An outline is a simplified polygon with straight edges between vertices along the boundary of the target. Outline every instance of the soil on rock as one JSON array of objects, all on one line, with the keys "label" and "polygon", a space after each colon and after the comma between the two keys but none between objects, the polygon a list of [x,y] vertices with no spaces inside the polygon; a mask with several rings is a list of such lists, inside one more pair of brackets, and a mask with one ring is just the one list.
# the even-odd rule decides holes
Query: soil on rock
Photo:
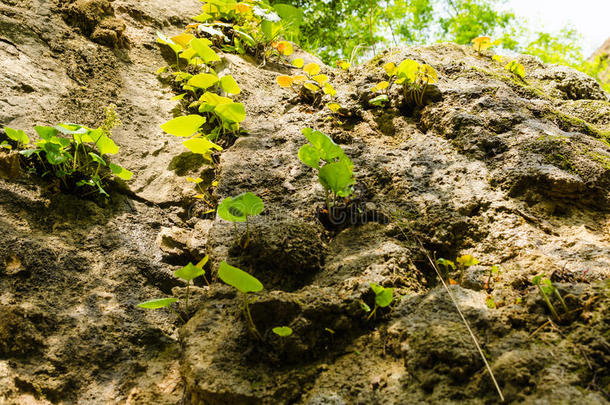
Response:
[{"label": "soil on rock", "polygon": [[[0,403],[33,403],[223,404],[496,403],[498,396],[463,323],[425,255],[454,259],[472,253],[481,263],[451,277],[463,282],[450,288],[478,338],[508,403],[610,403],[610,366],[610,104],[608,95],[591,79],[575,71],[543,64],[530,57],[517,57],[526,66],[526,81],[517,79],[487,55],[479,56],[470,48],[449,44],[392,50],[346,72],[324,67],[348,116],[343,127],[327,119],[325,110],[308,107],[276,85],[276,77],[290,70],[280,62],[261,67],[253,58],[222,53],[222,69],[236,78],[247,113],[243,135],[216,157],[215,168],[184,150],[179,139],[164,135],[158,126],[179,112],[169,86],[153,75],[165,62],[155,40],[156,29],[174,35],[200,10],[199,2],[77,0],[53,2],[0,1],[0,123],[19,129],[66,120],[95,126],[106,104],[115,103],[124,125],[114,134],[121,151],[116,161],[135,173],[128,190],[115,190],[107,206],[56,193],[46,184],[15,169],[5,154],[0,157],[0,368]],[[354,162],[357,184],[353,205],[376,218],[327,230],[318,218],[325,196],[315,173],[297,159],[304,127],[316,128],[330,135]],[[372,108],[370,87],[384,77],[383,64],[408,58],[427,63],[439,73],[439,81],[428,93],[423,107],[405,106],[398,94],[387,109]],[[250,190],[264,200],[265,210],[244,228],[211,216],[186,177],[202,177],[212,202]],[[178,267],[198,260],[209,254],[205,280],[190,288],[190,305],[185,326],[171,312],[139,310],[137,302],[174,295],[185,298],[185,284],[172,275]],[[242,309],[243,296],[217,280],[216,267],[224,259],[261,279],[265,290],[251,295],[249,307],[261,339],[249,331]],[[544,270],[565,299],[569,312],[556,321],[530,279]],[[366,306],[375,307],[370,282],[394,288],[395,303],[367,320]],[[271,332],[275,326],[291,326],[293,335],[281,337]],[[488,275],[493,264],[502,265],[500,275]]]}]

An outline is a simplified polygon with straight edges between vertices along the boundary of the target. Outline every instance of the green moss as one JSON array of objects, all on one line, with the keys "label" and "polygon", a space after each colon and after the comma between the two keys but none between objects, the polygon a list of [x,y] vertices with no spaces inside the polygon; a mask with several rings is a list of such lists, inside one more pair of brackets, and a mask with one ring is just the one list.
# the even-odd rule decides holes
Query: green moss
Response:
[{"label": "green moss", "polygon": [[610,170],[610,156],[608,155],[596,152],[588,152],[587,155],[591,157],[594,160],[602,164],[602,165],[606,170]]},{"label": "green moss", "polygon": [[553,98],[540,89],[532,85],[526,81],[512,74],[501,74],[482,68],[475,66],[470,66],[469,68],[476,71],[492,77],[505,83],[513,88],[516,86],[530,98],[540,98],[548,100]]},{"label": "green moss", "polygon": [[550,110],[548,114],[544,117],[558,125],[560,129],[567,132],[576,131],[592,136],[601,140],[608,144],[610,140],[610,131],[602,131],[593,125],[582,119],[556,110]]}]

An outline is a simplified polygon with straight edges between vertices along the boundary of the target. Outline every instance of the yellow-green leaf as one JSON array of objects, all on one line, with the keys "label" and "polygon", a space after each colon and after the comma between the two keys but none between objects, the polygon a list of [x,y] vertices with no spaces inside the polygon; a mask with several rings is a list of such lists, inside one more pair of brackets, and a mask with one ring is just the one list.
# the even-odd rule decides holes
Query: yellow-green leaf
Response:
[{"label": "yellow-green leaf", "polygon": [[320,86],[322,86],[326,83],[327,83],[329,79],[327,75],[321,74],[320,74],[312,77],[313,80],[317,82]]},{"label": "yellow-green leaf", "polygon": [[196,38],[190,41],[190,45],[204,61],[206,63],[214,62],[216,61],[220,61],[220,57],[208,46],[209,41],[200,38]]},{"label": "yellow-green leaf", "polygon": [[298,68],[302,68],[304,64],[304,60],[301,58],[297,58],[292,61],[292,65]]},{"label": "yellow-green leaf", "polygon": [[212,74],[206,73],[202,73],[194,76],[188,81],[188,85],[199,88],[206,89],[214,85],[219,81],[218,77]]},{"label": "yellow-green leaf", "polygon": [[315,63],[308,63],[303,67],[303,71],[309,75],[310,76],[317,75],[320,71],[321,70],[319,65]]},{"label": "yellow-green leaf", "polygon": [[161,129],[167,133],[174,136],[183,137],[188,137],[192,135],[198,131],[201,126],[206,122],[206,118],[195,114],[190,114],[192,115],[183,116],[175,118],[161,125]]},{"label": "yellow-green leaf", "polygon": [[220,79],[220,83],[222,88],[226,93],[230,94],[235,95],[240,93],[240,88],[235,80],[231,75],[226,75],[228,76],[224,76]]}]

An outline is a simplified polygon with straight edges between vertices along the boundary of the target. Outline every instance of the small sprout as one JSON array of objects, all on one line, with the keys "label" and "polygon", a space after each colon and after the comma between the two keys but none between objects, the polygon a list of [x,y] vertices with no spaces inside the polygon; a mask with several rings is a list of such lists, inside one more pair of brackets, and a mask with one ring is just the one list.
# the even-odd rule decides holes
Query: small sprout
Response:
[{"label": "small sprout", "polygon": [[246,237],[245,248],[249,241],[249,226],[248,217],[258,215],[264,210],[264,203],[259,197],[250,192],[246,192],[232,198],[230,197],[225,198],[219,205],[217,210],[218,214],[222,219],[233,222],[235,224],[238,222],[246,222]]},{"label": "small sprout", "polygon": [[503,60],[502,56],[496,54],[492,56],[492,60],[493,60],[499,63],[499,64],[503,64]]},{"label": "small sprout", "polygon": [[441,267],[444,271],[444,275],[447,279],[449,277],[449,273],[450,269],[452,270],[456,270],[456,266],[455,263],[449,260],[442,258],[440,258],[436,260],[436,264]]},{"label": "small sprout", "polygon": [[[325,328],[325,332],[326,331],[332,335],[336,334],[335,333],[335,331],[334,330],[329,328]],[[370,307],[369,310],[370,312]]]},{"label": "small sprout", "polygon": [[479,260],[474,257],[475,256],[469,255],[462,255],[455,260],[458,264],[460,268],[460,283],[463,283],[464,272],[466,268],[473,266],[479,263]]},{"label": "small sprout", "polygon": [[336,63],[337,67],[338,67],[344,70],[349,70],[349,69],[351,66],[352,65],[348,62],[344,60],[338,60]]},{"label": "small sprout", "polygon": [[188,264],[182,268],[175,271],[174,276],[182,279],[187,282],[186,296],[185,303],[185,311],[188,315],[189,292],[190,286],[191,281],[196,278],[205,274],[203,267],[210,257],[206,255],[196,266],[191,263]]},{"label": "small sprout", "polygon": [[272,330],[275,334],[281,337],[287,337],[291,335],[292,335],[293,331],[290,327],[284,326],[277,326],[279,327],[274,327]]},{"label": "small sprout", "polygon": [[568,309],[563,299],[557,290],[552,284],[551,279],[543,279],[545,273],[542,273],[532,278],[532,284],[536,285],[547,306],[553,315],[557,320],[561,320],[560,316],[551,302],[549,296],[554,293],[555,293],[560,300],[565,311],[568,312]]},{"label": "small sprout", "polygon": [[378,308],[383,308],[389,306],[393,299],[394,288],[385,288],[375,283],[369,283],[370,287],[375,294],[375,305],[373,310],[372,310],[367,318],[367,320],[371,318],[376,312]]},{"label": "small sprout", "polygon": [[501,266],[496,264],[495,264],[490,268],[489,272],[488,277],[485,283],[484,289],[486,289],[486,290],[490,288],[490,284],[493,276],[495,275],[495,278],[494,278],[496,282],[499,281],[499,277],[501,270]]},{"label": "small sprout", "polygon": [[496,304],[494,300],[491,296],[488,296],[486,300],[486,306],[490,309],[494,309],[496,308]]},{"label": "small sprout", "polygon": [[484,51],[488,49],[493,45],[490,37],[482,36],[483,37],[478,37],[473,39],[472,41],[473,47],[476,52],[480,56],[482,51]]},{"label": "small sprout", "polygon": [[263,340],[255,325],[250,312],[248,294],[254,292],[258,292],[262,290],[263,286],[258,279],[238,268],[231,266],[224,261],[222,261],[218,270],[218,275],[221,280],[227,284],[235,288],[243,294],[244,302],[242,309],[244,315],[248,322],[250,331],[259,339]]},{"label": "small sprout", "polygon": [[508,71],[512,73],[522,79],[525,77],[525,70],[524,66],[515,60],[510,61],[505,67]]},{"label": "small sprout", "polygon": [[398,66],[391,62],[384,65],[384,70],[388,76],[388,80],[379,83],[371,90],[375,92],[380,91],[384,91],[387,96],[393,84],[395,83],[403,86],[403,93],[405,100],[411,100],[419,106],[424,106],[423,99],[428,85],[435,83],[438,79],[436,71],[430,66],[425,64],[421,64],[414,60],[406,59],[401,62]]},{"label": "small sprout", "polygon": [[146,309],[155,309],[166,308],[176,315],[183,323],[185,323],[184,319],[172,308],[171,309],[171,305],[177,301],[177,298],[161,298],[159,299],[155,299],[151,300],[138,304],[138,307]]},{"label": "small sprout", "polygon": [[8,138],[16,142],[17,144],[17,149],[20,149],[29,144],[30,140],[26,133],[22,130],[17,130],[4,126],[3,128]]}]

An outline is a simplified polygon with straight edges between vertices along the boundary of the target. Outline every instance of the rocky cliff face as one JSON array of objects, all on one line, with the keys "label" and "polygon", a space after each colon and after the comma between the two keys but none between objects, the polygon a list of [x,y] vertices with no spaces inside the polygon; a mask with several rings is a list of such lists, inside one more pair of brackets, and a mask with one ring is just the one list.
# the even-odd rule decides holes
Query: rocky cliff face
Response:
[{"label": "rocky cliff face", "polygon": [[[99,124],[104,106],[114,102],[124,125],[114,134],[121,151],[117,161],[134,172],[129,191],[116,190],[107,206],[52,191],[45,182],[23,173],[13,180],[0,180],[0,404],[79,403],[178,404],[184,399],[194,404],[496,403],[497,395],[463,323],[427,259],[427,255],[452,259],[470,253],[481,261],[466,270],[462,284],[449,287],[479,339],[508,403],[608,403],[610,388],[610,101],[594,80],[574,70],[544,64],[525,56],[517,58],[526,68],[525,80],[517,79],[496,62],[465,47],[449,44],[392,50],[346,72],[325,67],[346,111],[343,125],[335,125],[326,112],[306,105],[275,84],[276,76],[291,73],[292,67],[226,54],[221,65],[238,80],[248,115],[242,126],[248,133],[222,152],[214,167],[186,152],[178,139],[163,134],[159,126],[176,112],[170,88],[153,73],[166,63],[155,40],[155,30],[176,34],[200,8],[197,1],[78,0],[74,1],[0,0],[0,124],[26,129],[60,121]],[[315,217],[324,197],[315,175],[296,158],[304,127],[313,127],[329,134],[354,162],[360,204],[378,217],[357,226],[328,230]],[[170,313],[140,310],[135,304],[154,297],[185,294],[183,284],[171,274],[176,267],[207,255],[211,256],[210,272],[224,259],[253,273],[266,286],[251,306],[252,316],[265,341],[253,340],[239,311],[241,298],[220,282],[195,287],[188,322],[184,326]],[[370,88],[383,77],[383,64],[409,58],[428,63],[440,75],[423,108],[369,106]],[[263,198],[266,209],[252,224],[251,244],[244,250],[237,245],[244,230],[204,213],[186,176],[218,180],[212,196],[216,200],[250,190]],[[553,319],[531,278],[544,270],[565,299],[568,310],[560,322]],[[394,287],[400,302],[367,321],[359,302],[373,302],[368,282]],[[295,333],[286,339],[274,336],[271,327],[290,324]],[[492,264],[502,265],[501,274],[488,277]]]},{"label": "rocky cliff face", "polygon": [[[607,59],[610,58],[610,38],[608,38],[600,48],[594,52],[590,59],[590,60],[594,60],[599,56],[601,56]],[[610,81],[610,66],[607,70],[600,75],[600,78],[605,81]]]}]

